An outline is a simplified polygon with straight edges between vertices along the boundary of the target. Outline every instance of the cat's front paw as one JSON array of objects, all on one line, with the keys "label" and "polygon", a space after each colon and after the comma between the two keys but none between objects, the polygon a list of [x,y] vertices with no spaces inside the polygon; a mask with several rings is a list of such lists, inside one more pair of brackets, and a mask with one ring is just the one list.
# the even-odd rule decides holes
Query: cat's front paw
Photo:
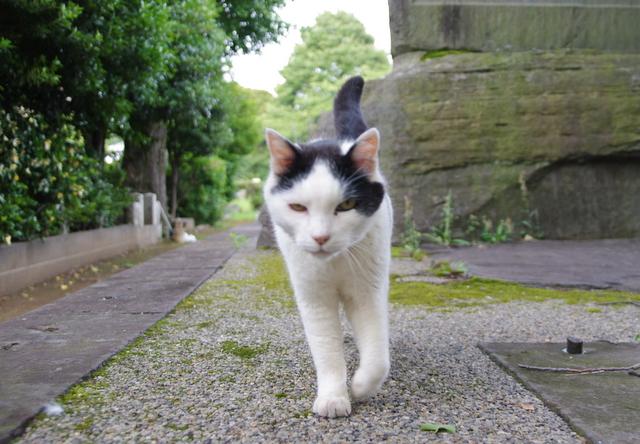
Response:
[{"label": "cat's front paw", "polygon": [[351,406],[349,398],[345,396],[318,396],[315,401],[313,407],[313,412],[318,415],[331,418],[347,416],[351,414]]},{"label": "cat's front paw", "polygon": [[371,366],[368,368],[359,367],[354,376],[352,382],[351,391],[353,396],[356,401],[362,401],[371,397],[377,393],[387,376],[389,371],[389,363],[379,363],[381,364]]}]

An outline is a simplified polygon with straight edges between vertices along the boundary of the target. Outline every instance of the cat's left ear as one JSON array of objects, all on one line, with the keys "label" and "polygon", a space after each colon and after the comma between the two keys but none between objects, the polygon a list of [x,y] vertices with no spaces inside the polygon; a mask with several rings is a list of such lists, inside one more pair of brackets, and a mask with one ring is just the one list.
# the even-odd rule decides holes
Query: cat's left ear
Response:
[{"label": "cat's left ear", "polygon": [[349,151],[347,155],[351,157],[357,168],[365,172],[369,175],[373,174],[378,169],[378,153],[380,142],[380,136],[379,131],[375,128],[370,128],[360,135],[353,146]]}]

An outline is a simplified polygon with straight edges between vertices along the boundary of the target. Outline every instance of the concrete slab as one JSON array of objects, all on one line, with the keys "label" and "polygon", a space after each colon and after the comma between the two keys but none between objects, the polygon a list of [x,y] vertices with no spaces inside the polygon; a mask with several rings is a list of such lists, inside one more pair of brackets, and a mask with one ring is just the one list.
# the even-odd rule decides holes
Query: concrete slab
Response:
[{"label": "concrete slab", "polygon": [[609,239],[603,240],[569,241],[547,240],[513,243],[490,246],[479,246],[456,248],[444,248],[432,245],[426,247],[431,258],[437,260],[462,261],[467,265],[470,274],[490,278],[514,281],[531,285],[611,289],[640,292],[640,239]]},{"label": "concrete slab", "polygon": [[640,344],[625,343],[594,342],[585,345],[585,355],[570,355],[562,351],[564,344],[550,343],[483,343],[478,346],[496,362],[514,375],[517,379],[541,398],[543,402],[562,417],[578,432],[594,443],[637,443],[640,438],[640,378],[623,372],[576,375],[536,371],[520,368],[519,364],[561,368],[570,367],[585,367],[592,368],[629,366],[640,362]]},{"label": "concrete slab", "polygon": [[[227,231],[198,242],[164,254],[12,320],[0,324],[0,432],[0,443],[6,442],[19,433],[32,417],[44,406],[125,346],[173,309],[177,303],[192,292],[222,266],[235,250]],[[255,243],[259,228],[256,224],[232,230],[252,237]]]}]

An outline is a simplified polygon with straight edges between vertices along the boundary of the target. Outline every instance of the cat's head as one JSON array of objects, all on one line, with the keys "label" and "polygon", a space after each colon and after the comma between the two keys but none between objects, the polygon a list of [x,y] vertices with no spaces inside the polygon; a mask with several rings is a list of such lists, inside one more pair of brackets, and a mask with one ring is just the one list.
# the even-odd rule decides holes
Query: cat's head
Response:
[{"label": "cat's head", "polygon": [[373,223],[373,216],[378,210],[384,198],[383,180],[378,167],[378,155],[380,136],[376,128],[365,130],[355,141],[341,143],[328,140],[319,140],[300,145],[291,142],[273,130],[266,129],[266,139],[270,154],[270,174],[265,186],[265,198],[272,221],[286,232],[300,248],[317,257],[329,258],[344,251],[363,238]]}]

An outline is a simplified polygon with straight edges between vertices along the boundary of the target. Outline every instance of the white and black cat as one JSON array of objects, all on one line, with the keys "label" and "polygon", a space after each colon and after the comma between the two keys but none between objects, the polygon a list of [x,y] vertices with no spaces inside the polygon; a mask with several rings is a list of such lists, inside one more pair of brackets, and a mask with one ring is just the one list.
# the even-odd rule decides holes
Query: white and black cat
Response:
[{"label": "white and black cat", "polygon": [[360,357],[359,366],[352,379],[351,394],[355,400],[362,400],[376,393],[388,375],[390,365],[387,302],[392,222],[392,208],[379,167],[378,155],[380,136],[377,128],[368,129],[361,115],[360,104],[364,81],[361,77],[353,77],[342,86],[334,101],[334,120],[338,140],[315,140],[305,144],[293,143],[271,129],[266,129],[266,139],[271,155],[269,176],[264,189],[265,202],[273,222],[277,243],[285,259],[317,373],[317,397],[313,405],[315,414],[330,417],[345,416],[351,413],[339,310],[341,304],[353,329]]}]

